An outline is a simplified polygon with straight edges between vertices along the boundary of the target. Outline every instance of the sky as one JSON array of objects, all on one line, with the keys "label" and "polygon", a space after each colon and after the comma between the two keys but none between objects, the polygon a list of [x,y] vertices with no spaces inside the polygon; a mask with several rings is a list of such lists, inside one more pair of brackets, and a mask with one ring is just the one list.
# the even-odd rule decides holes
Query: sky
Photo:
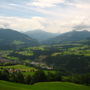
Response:
[{"label": "sky", "polygon": [[49,32],[58,33],[62,33],[67,32],[73,30],[90,30],[90,0],[0,0],[0,28],[7,28],[14,29],[18,31],[24,32],[34,30],[43,30]]}]

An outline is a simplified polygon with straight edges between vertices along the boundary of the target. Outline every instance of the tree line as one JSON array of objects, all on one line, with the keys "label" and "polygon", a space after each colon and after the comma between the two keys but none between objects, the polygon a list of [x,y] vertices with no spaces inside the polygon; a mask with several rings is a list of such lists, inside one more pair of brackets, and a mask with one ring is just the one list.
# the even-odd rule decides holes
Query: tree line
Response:
[{"label": "tree line", "polygon": [[8,69],[4,69],[0,71],[0,80],[2,80],[14,82],[18,83],[31,84],[31,85],[38,82],[43,82],[56,81],[61,81],[62,80],[62,76],[58,73],[60,72],[54,73],[48,72],[48,74],[44,74],[46,73],[42,70],[39,70],[35,71],[33,75],[24,75],[23,72],[19,71],[20,70],[14,71],[16,70],[10,71],[6,70]]},{"label": "tree line", "polygon": [[58,71],[55,73],[48,72],[47,74],[42,70],[37,70],[36,73],[35,71],[33,75],[24,75],[21,71],[17,70],[19,71],[15,71],[11,72],[6,69],[2,69],[4,70],[0,70],[0,80],[10,81],[13,82],[27,84],[31,85],[39,82],[48,82],[57,81],[66,82],[66,81],[80,84],[90,85],[90,73],[84,74],[80,74],[74,75],[76,74],[69,76],[62,76],[62,74]]}]

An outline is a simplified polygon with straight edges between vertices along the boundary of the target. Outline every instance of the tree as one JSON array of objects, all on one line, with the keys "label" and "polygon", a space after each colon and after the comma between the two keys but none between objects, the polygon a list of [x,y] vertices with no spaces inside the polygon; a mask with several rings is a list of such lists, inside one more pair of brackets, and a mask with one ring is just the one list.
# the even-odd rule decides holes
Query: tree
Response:
[{"label": "tree", "polygon": [[13,82],[17,82],[16,76],[16,72],[12,72],[14,73],[10,73],[9,80]]},{"label": "tree", "polygon": [[1,73],[0,78],[1,76],[1,80],[4,80],[9,81],[9,73],[7,69],[4,69]]},{"label": "tree", "polygon": [[87,74],[81,74],[72,76],[72,82],[79,83],[79,84],[83,84],[90,85],[90,74],[89,73]]},{"label": "tree", "polygon": [[25,79],[25,83],[27,84],[31,84],[32,77],[29,75],[27,75]]},{"label": "tree", "polygon": [[19,71],[20,72],[16,72],[15,75],[16,82],[20,83],[24,83],[25,82],[24,77],[24,75]]},{"label": "tree", "polygon": [[50,72],[48,72],[47,79],[49,81],[54,81],[54,74]]},{"label": "tree", "polygon": [[44,72],[45,71],[39,70],[35,72],[32,78],[32,84],[38,82],[43,82],[47,80],[46,76]]},{"label": "tree", "polygon": [[56,72],[55,75],[54,80],[57,81],[62,81],[62,77],[60,72]]},{"label": "tree", "polygon": [[47,77],[48,81],[61,81],[62,80],[61,73],[59,72],[54,73],[48,72],[48,73]]}]

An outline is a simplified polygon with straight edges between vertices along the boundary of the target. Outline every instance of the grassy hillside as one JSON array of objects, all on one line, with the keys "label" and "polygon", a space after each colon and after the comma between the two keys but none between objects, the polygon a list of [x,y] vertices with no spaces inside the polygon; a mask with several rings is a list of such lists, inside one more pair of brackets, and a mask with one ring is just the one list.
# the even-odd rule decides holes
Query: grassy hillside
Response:
[{"label": "grassy hillside", "polygon": [[79,85],[66,82],[61,83],[63,82],[59,83],[61,82],[54,82],[46,83],[48,82],[44,83],[38,83],[34,85],[30,88],[32,88],[32,90],[89,90],[90,88],[90,87],[83,86]]},{"label": "grassy hillside", "polygon": [[90,90],[90,87],[88,86],[84,86],[70,83],[66,82],[54,82],[50,83],[52,82],[39,83],[32,85],[33,86],[27,85],[19,84],[7,82],[5,81],[0,81],[0,90]]},{"label": "grassy hillside", "polygon": [[24,85],[13,83],[8,82],[4,81],[0,81],[0,90],[27,90],[29,89],[24,89]]}]

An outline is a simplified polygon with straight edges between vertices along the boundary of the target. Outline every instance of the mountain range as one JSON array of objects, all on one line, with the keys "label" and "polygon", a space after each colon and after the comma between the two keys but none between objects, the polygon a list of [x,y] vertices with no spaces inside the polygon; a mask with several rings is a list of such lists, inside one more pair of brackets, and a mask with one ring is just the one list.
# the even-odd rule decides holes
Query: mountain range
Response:
[{"label": "mountain range", "polygon": [[58,44],[67,43],[71,43],[82,40],[88,40],[89,39],[90,41],[90,32],[86,30],[82,30],[84,31],[71,31],[60,35],[55,37],[56,38],[52,38],[47,40],[42,43],[46,44]]},{"label": "mountain range", "polygon": [[15,47],[13,48],[17,47],[16,48],[29,46],[33,46],[38,45],[38,41],[34,39],[33,39],[30,37],[24,34],[14,30],[8,29],[0,29],[0,47],[3,48],[7,48],[11,47],[9,48],[13,47],[11,48]]},{"label": "mountain range", "polygon": [[73,31],[62,34],[59,34],[59,36],[56,32],[55,34],[46,32],[40,30],[27,32],[25,33],[27,34],[19,32],[14,30],[8,29],[0,29],[0,48],[18,48],[27,47],[40,45],[41,43],[44,44],[60,44],[67,43],[71,43],[83,40],[90,40],[90,32],[86,30],[80,31]]},{"label": "mountain range", "polygon": [[23,34],[25,34],[33,38],[38,40],[40,42],[44,41],[48,39],[53,38],[59,35],[58,33],[52,33],[41,30],[36,30],[32,31],[28,31]]}]

